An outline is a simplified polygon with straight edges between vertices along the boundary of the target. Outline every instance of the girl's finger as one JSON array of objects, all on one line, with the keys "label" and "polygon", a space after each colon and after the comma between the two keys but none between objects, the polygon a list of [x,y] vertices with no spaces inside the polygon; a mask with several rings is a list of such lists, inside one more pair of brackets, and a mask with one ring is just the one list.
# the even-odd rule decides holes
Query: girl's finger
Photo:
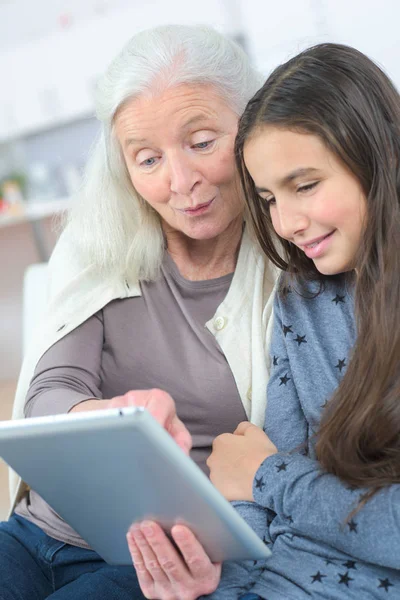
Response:
[{"label": "girl's finger", "polygon": [[244,435],[247,430],[248,429],[255,426],[250,423],[251,422],[245,421],[240,423],[239,424],[235,430],[234,433],[236,435]]}]

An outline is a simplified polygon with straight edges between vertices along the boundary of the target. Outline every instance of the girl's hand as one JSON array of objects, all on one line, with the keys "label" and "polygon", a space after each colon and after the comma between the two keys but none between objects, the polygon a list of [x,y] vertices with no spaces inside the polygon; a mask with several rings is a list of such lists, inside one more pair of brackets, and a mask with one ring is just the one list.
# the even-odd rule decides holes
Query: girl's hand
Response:
[{"label": "girl's hand", "polygon": [[248,422],[241,422],[233,434],[222,434],[214,439],[212,453],[207,461],[210,471],[210,479],[217,489],[229,500],[243,500],[254,501],[252,491],[254,477],[261,463],[268,457],[277,453],[277,449],[263,430]]},{"label": "girl's hand", "polygon": [[185,454],[189,454],[192,444],[191,435],[181,420],[177,417],[175,403],[172,397],[167,393],[158,389],[152,389],[150,390],[139,390],[129,391],[124,395],[115,397],[109,400],[87,400],[73,407],[70,412],[75,412],[104,409],[131,407],[133,406],[146,408],[150,413],[158,422],[172,437],[175,441],[183,450]]},{"label": "girl's hand", "polygon": [[221,573],[221,563],[213,564],[192,532],[186,527],[182,525],[177,525],[172,528],[171,534],[182,555],[178,553],[159,525],[153,522],[146,521],[139,524],[134,524],[127,535],[128,544],[132,559],[143,594],[149,599],[166,600],[195,600],[200,596],[210,594],[218,587]]}]

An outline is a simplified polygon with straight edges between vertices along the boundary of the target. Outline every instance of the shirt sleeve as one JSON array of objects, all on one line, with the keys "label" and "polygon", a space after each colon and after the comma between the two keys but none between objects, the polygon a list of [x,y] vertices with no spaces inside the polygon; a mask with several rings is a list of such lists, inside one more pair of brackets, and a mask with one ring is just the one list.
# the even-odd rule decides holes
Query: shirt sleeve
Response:
[{"label": "shirt sleeve", "polygon": [[352,488],[333,475],[323,471],[317,460],[309,456],[313,449],[308,449],[307,442],[316,424],[311,428],[305,417],[286,352],[285,335],[285,325],[281,320],[278,302],[274,308],[274,327],[271,346],[271,362],[273,366],[268,387],[268,405],[264,430],[278,449],[278,453],[266,459],[259,468],[254,479],[253,494],[255,502],[272,511],[289,523],[292,534],[305,536],[344,552],[357,559],[391,568],[400,569],[400,485],[392,485],[381,491],[351,516],[365,490]]},{"label": "shirt sleeve", "polygon": [[256,475],[253,491],[255,501],[265,507],[271,509],[278,515],[290,521],[292,533],[308,537],[342,551],[357,559],[390,568],[400,569],[400,485],[392,485],[379,492],[350,518],[350,513],[357,507],[361,494],[366,490],[356,490],[343,483],[336,477],[321,470],[317,461],[298,454],[289,455],[279,453],[264,460]]},{"label": "shirt sleeve", "polygon": [[104,333],[102,311],[90,318],[56,343],[42,356],[37,365],[28,391],[24,409],[25,417],[34,417],[67,413],[76,405],[86,400],[93,399],[102,399],[101,384],[101,363]]}]

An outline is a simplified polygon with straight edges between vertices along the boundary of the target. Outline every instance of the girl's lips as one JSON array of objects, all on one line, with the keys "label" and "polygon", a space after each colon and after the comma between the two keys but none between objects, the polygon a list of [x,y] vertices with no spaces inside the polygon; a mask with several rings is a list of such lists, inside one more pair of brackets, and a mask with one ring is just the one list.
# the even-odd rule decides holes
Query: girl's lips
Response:
[{"label": "girl's lips", "polygon": [[306,245],[302,245],[302,249],[308,258],[313,259],[318,258],[326,250],[330,243],[332,237],[335,232],[334,231],[322,238],[318,241],[311,244]]},{"label": "girl's lips", "polygon": [[209,202],[201,204],[200,204],[194,208],[190,208],[184,209],[181,212],[188,216],[196,216],[202,214],[208,210],[208,209],[212,204],[215,198],[212,198]]}]

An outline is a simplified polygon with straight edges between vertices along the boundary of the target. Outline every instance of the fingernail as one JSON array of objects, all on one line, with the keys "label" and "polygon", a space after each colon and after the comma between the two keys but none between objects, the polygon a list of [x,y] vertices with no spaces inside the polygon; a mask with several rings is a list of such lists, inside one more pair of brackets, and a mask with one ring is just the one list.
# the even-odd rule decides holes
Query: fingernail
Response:
[{"label": "fingernail", "polygon": [[135,523],[136,524],[132,524],[129,530],[129,534],[130,532],[133,536],[134,535],[140,531],[140,527],[139,524]]},{"label": "fingernail", "polygon": [[185,533],[184,529],[178,526],[173,528],[173,536],[178,540],[183,540],[185,537]]},{"label": "fingernail", "polygon": [[145,535],[150,537],[152,536],[154,532],[151,523],[147,522],[143,522],[141,526],[141,530]]}]

